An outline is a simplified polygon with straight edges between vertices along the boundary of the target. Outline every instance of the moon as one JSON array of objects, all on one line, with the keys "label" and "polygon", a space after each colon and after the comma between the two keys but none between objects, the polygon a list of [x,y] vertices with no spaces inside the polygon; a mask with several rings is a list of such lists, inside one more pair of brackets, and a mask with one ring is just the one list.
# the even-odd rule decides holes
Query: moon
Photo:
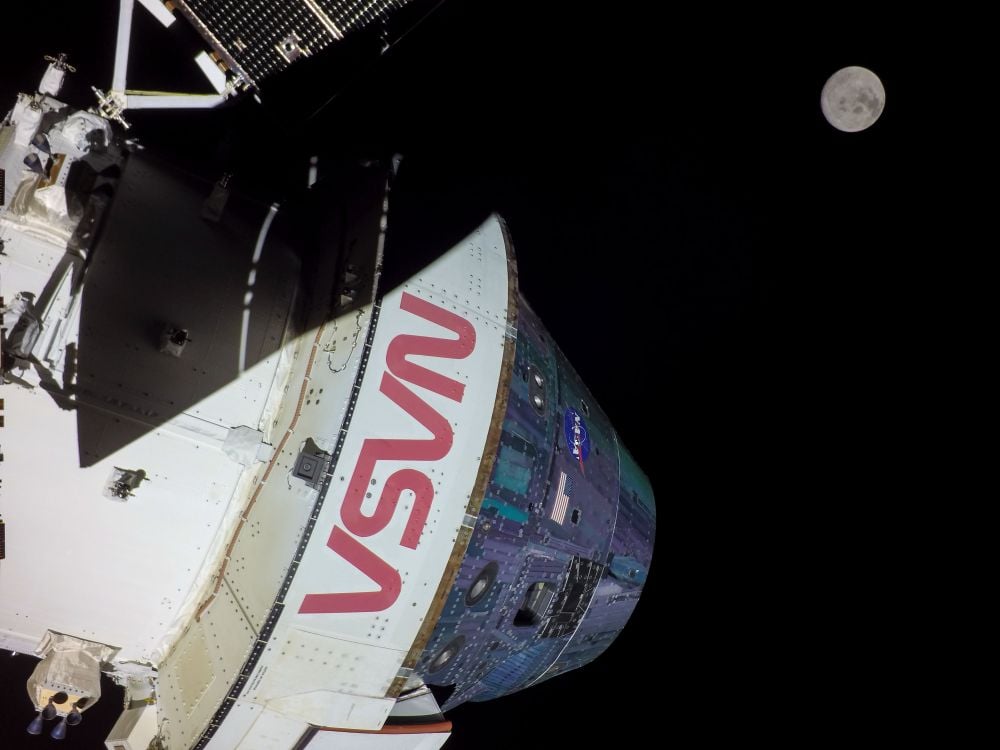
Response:
[{"label": "moon", "polygon": [[885,92],[882,82],[873,72],[863,67],[851,66],[837,71],[827,81],[822,90],[821,99],[821,109],[826,120],[835,128],[844,132],[856,132],[866,129],[876,122],[884,109],[885,101]]}]

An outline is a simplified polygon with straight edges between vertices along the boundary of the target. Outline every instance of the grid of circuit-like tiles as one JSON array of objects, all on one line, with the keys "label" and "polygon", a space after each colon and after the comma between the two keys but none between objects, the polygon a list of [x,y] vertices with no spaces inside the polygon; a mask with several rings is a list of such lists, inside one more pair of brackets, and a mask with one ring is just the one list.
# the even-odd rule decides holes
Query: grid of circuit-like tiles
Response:
[{"label": "grid of circuit-like tiles", "polygon": [[344,33],[362,28],[377,20],[384,18],[391,12],[404,6],[410,0],[316,0],[317,4],[321,6],[331,17]]},{"label": "grid of circuit-like tiles", "polygon": [[[211,36],[210,41],[221,46],[224,53],[255,83],[287,67],[297,54],[314,54],[346,33],[357,30],[385,17],[391,12],[405,5],[410,0],[183,0],[183,4],[200,22]],[[292,48],[285,47],[289,40],[293,40]]]}]

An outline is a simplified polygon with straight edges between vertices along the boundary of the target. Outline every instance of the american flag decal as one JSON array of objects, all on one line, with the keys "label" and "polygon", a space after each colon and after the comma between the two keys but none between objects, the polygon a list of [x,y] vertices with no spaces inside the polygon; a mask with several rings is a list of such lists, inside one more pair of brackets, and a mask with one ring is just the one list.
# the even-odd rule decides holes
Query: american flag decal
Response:
[{"label": "american flag decal", "polygon": [[568,505],[573,489],[572,479],[564,472],[560,472],[560,478],[554,504],[549,516],[561,526],[564,522]]}]

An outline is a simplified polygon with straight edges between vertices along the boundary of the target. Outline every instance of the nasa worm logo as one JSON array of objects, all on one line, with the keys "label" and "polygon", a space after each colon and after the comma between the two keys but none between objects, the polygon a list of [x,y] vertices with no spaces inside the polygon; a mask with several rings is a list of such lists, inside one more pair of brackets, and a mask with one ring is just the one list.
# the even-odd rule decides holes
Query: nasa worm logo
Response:
[{"label": "nasa worm logo", "polygon": [[[406,507],[407,523],[397,546],[413,550],[417,548],[435,496],[433,484],[425,472],[428,463],[443,460],[452,449],[454,434],[448,419],[405,384],[412,384],[460,404],[465,398],[465,384],[410,360],[411,356],[464,360],[474,351],[477,333],[470,321],[429,302],[404,291],[399,309],[439,326],[458,338],[441,338],[400,333],[389,343],[379,391],[399,409],[422,426],[432,437],[424,439],[365,437],[340,509],[340,524],[334,525],[326,545],[369,578],[378,587],[370,591],[306,594],[298,611],[303,614],[375,612],[387,609],[398,599],[402,588],[400,574],[373,549],[363,539],[380,536],[395,515],[404,492],[412,493],[413,498]],[[363,508],[377,463],[382,462],[407,462],[387,478],[375,508],[369,513]]]},{"label": "nasa worm logo", "polygon": [[567,446],[574,460],[578,462],[583,472],[583,463],[589,456],[591,446],[586,426],[580,414],[574,408],[567,408],[564,417],[564,429]]}]

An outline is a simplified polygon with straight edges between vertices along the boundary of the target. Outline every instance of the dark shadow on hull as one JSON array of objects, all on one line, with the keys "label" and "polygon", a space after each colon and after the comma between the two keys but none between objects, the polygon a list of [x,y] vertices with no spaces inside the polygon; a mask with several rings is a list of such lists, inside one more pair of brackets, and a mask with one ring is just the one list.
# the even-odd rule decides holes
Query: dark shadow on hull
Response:
[{"label": "dark shadow on hull", "polygon": [[478,189],[468,172],[455,164],[444,163],[433,154],[402,158],[398,176],[393,182],[383,277],[383,288],[389,290],[402,284],[473,232],[497,209],[495,196]]},{"label": "dark shadow on hull", "polygon": [[[354,169],[336,184],[316,188],[303,199],[277,209],[232,193],[218,223],[202,218],[203,204],[213,185],[140,152],[130,156],[87,269],[82,301],[76,384],[72,390],[77,404],[80,466],[91,466],[183,412],[224,428],[235,427],[233,414],[247,413],[238,407],[213,409],[202,402],[280,348],[285,337],[313,327],[332,314],[342,314],[370,299],[386,173],[382,168]],[[189,339],[179,350],[164,351],[165,331],[185,328]],[[263,373],[260,382],[248,385],[266,393],[272,374]],[[348,263],[353,297],[342,296]],[[258,252],[258,240],[271,212],[274,217]]]}]

